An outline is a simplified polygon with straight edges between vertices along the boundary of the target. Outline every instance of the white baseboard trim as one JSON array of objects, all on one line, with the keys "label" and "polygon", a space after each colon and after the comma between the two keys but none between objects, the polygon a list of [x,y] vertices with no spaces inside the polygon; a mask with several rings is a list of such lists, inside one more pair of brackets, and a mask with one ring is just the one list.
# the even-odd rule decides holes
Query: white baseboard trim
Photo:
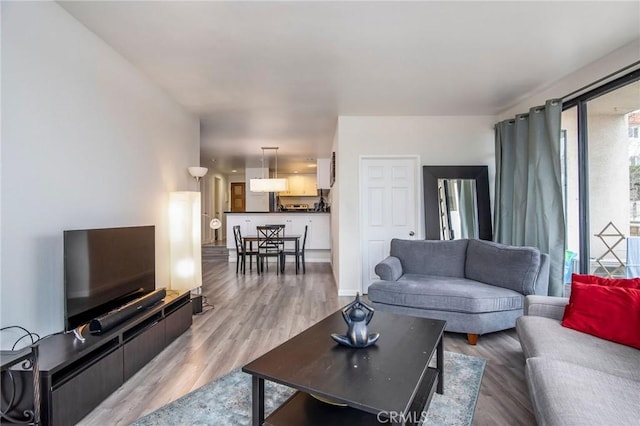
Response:
[{"label": "white baseboard trim", "polygon": [[[325,258],[306,258],[305,261],[307,263],[331,263],[331,259]],[[287,259],[287,263],[291,262],[295,262],[294,261],[293,257],[291,260]]]},{"label": "white baseboard trim", "polygon": [[358,292],[358,290],[353,290],[349,289],[345,290],[346,289],[340,289],[338,292],[338,296],[343,297],[352,296],[356,296],[356,295]]}]

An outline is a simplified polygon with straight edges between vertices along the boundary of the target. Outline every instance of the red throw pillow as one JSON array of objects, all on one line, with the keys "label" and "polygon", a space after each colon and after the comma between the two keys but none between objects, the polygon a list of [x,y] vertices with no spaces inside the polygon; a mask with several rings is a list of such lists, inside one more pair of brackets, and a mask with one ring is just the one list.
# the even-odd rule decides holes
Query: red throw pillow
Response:
[{"label": "red throw pillow", "polygon": [[596,336],[605,339],[640,349],[640,289],[587,284],[573,282],[569,303],[565,309],[562,326]]},{"label": "red throw pillow", "polygon": [[573,273],[572,276],[572,284],[577,282],[583,284],[594,284],[606,286],[640,289],[640,278],[629,278],[625,279],[621,278],[608,278],[594,275],[582,274],[577,274]]}]

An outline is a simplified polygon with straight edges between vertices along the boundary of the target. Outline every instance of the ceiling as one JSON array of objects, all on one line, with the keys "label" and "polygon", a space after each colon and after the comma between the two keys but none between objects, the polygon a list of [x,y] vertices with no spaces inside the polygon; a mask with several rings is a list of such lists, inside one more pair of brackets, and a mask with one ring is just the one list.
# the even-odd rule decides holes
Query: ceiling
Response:
[{"label": "ceiling", "polygon": [[225,172],[260,166],[261,146],[278,146],[279,171],[301,171],[316,158],[329,156],[339,115],[495,115],[581,67],[640,37],[640,2],[558,2],[453,2],[298,2],[77,1],[60,3],[67,11],[115,49],[188,110],[201,118],[201,164]]}]

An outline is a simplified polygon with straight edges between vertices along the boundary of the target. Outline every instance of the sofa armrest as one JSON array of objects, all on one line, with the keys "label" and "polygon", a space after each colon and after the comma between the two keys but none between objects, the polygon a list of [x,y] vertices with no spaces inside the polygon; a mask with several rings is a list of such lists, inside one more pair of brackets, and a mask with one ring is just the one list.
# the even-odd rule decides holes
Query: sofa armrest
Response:
[{"label": "sofa armrest", "polygon": [[547,296],[529,295],[525,297],[524,315],[529,315],[545,317],[558,320],[562,320],[565,308],[569,300],[570,299],[566,298]]},{"label": "sofa armrest", "polygon": [[375,273],[379,276],[381,280],[390,281],[397,281],[403,274],[403,270],[402,265],[399,258],[393,256],[389,256],[375,266]]}]

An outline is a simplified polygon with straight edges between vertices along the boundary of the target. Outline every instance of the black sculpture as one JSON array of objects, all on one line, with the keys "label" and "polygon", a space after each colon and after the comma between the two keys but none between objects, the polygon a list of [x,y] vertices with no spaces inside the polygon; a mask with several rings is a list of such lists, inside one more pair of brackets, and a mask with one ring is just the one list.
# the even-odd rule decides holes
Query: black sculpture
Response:
[{"label": "black sculpture", "polygon": [[342,314],[344,319],[348,326],[348,330],[346,335],[331,334],[331,336],[337,343],[354,348],[363,348],[375,344],[379,337],[379,333],[373,333],[369,334],[368,329],[368,325],[372,318],[375,310],[360,300],[360,293],[357,293],[355,300],[342,309]]}]

